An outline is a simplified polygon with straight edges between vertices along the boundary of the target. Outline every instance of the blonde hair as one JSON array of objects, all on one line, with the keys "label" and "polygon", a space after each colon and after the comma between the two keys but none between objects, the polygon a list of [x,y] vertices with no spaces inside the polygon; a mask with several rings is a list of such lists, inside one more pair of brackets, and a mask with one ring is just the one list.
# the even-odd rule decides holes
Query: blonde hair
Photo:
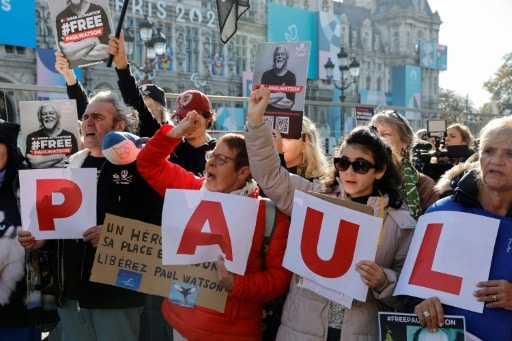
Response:
[{"label": "blonde hair", "polygon": [[313,179],[320,178],[329,173],[328,163],[324,153],[320,142],[318,130],[316,126],[308,117],[304,116],[302,123],[302,129],[301,138],[305,145],[303,155],[303,163],[297,167],[297,174],[308,179]]}]

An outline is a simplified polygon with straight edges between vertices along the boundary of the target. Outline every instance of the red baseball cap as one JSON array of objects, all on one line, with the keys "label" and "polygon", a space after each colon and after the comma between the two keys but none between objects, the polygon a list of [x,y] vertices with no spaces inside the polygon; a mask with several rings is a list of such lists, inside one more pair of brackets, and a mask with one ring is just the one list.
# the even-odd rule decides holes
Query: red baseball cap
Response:
[{"label": "red baseball cap", "polygon": [[195,110],[201,115],[205,112],[210,113],[212,112],[210,100],[205,94],[200,91],[196,90],[187,90],[179,95],[176,99],[176,109],[173,115],[177,115],[181,117],[185,117],[189,111]]}]

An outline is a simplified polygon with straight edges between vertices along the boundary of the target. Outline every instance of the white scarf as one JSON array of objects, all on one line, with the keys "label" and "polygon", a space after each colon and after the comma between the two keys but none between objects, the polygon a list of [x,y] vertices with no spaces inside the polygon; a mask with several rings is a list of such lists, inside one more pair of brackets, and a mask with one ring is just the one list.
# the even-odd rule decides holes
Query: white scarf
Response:
[{"label": "white scarf", "polygon": [[[246,196],[250,196],[251,194],[255,192],[258,186],[255,180],[251,179],[246,182],[245,186],[240,189],[234,191],[229,194],[232,194]],[[201,190],[208,190],[206,187],[206,181],[204,181],[202,185]]]}]

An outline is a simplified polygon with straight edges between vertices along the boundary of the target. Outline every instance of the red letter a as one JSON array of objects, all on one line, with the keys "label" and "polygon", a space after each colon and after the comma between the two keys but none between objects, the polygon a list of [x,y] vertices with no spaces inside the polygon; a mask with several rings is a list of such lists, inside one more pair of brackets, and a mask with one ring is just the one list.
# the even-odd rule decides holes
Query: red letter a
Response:
[{"label": "red letter a", "polygon": [[[180,243],[177,252],[179,254],[195,254],[197,246],[212,245],[217,244],[221,248],[225,255],[226,259],[233,260],[230,236],[229,232],[222,208],[221,203],[204,200],[196,208],[186,226]],[[211,233],[205,233],[201,232],[203,227],[208,220]]]},{"label": "red letter a", "polygon": [[340,220],[333,255],[330,260],[324,260],[319,258],[317,251],[320,233],[322,225],[323,213],[308,207],[306,213],[303,234],[301,241],[301,251],[304,262],[309,269],[317,274],[326,278],[337,278],[342,276],[348,271],[352,263],[358,234],[359,226],[353,223],[344,220]]},{"label": "red letter a", "polygon": [[[66,179],[41,179],[36,181],[36,209],[38,218],[39,230],[42,231],[54,231],[55,229],[54,218],[65,218],[71,216],[78,211],[82,202],[82,193],[78,185],[75,183]],[[54,193],[59,193],[63,195],[64,199],[62,203],[58,205],[53,205],[52,194]]]},{"label": "red letter a", "polygon": [[428,224],[426,229],[425,234],[418,253],[417,258],[410,277],[409,284],[425,287],[457,295],[460,294],[462,279],[461,277],[435,271],[432,270],[435,253],[439,240],[442,228],[442,224]]}]

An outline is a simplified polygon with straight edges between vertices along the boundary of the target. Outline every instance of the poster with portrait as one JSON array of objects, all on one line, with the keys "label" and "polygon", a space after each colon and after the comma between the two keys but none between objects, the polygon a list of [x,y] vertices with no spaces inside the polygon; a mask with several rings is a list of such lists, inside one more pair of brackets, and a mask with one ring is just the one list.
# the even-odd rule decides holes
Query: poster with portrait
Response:
[{"label": "poster with portrait", "polygon": [[255,64],[253,75],[253,89],[258,89],[262,84],[271,90],[270,100],[263,119],[270,124],[272,128],[278,130],[284,138],[292,138],[297,139],[301,137],[302,123],[305,101],[305,95],[307,80],[307,72],[311,46],[311,42],[274,42],[270,43],[259,43],[256,51]]},{"label": "poster with portrait", "polygon": [[19,101],[21,124],[22,146],[22,150],[30,161],[33,168],[58,168],[65,167],[67,163],[67,157],[77,152],[81,147],[76,102],[75,100],[50,100],[46,101]]},{"label": "poster with portrait", "polygon": [[57,44],[56,48],[63,53],[69,61],[71,68],[79,67],[98,63],[108,58],[107,48],[109,40],[108,35],[114,33],[114,28],[108,2],[108,0],[93,0],[89,1],[81,0],[50,0],[48,1],[54,33]]},{"label": "poster with portrait", "polygon": [[379,312],[379,322],[380,340],[384,341],[395,340],[409,341],[424,340],[432,340],[455,341],[465,339],[465,318],[461,316],[446,315],[444,326],[439,328],[435,333],[430,331],[425,327],[421,326],[420,322],[415,314],[384,312]]}]

